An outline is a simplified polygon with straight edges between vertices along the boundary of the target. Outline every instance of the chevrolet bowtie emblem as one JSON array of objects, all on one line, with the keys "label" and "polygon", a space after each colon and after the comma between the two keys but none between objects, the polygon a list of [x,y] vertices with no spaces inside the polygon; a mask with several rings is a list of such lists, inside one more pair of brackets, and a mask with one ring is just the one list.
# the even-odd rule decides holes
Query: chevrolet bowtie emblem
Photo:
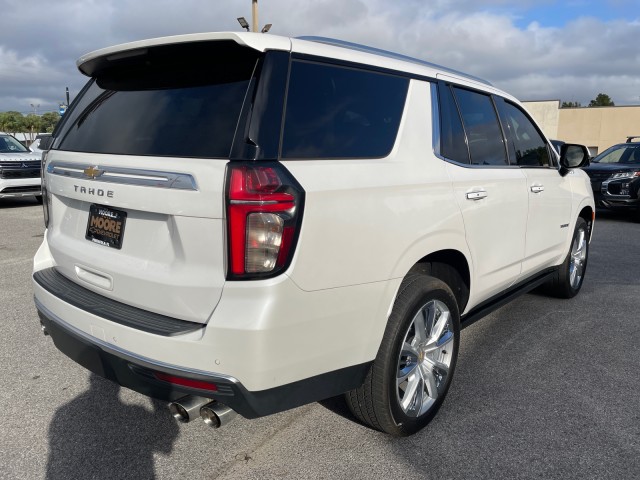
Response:
[{"label": "chevrolet bowtie emblem", "polygon": [[92,166],[88,168],[83,170],[84,175],[90,178],[90,179],[94,179],[100,176],[104,173],[104,171],[99,169],[97,166]]}]

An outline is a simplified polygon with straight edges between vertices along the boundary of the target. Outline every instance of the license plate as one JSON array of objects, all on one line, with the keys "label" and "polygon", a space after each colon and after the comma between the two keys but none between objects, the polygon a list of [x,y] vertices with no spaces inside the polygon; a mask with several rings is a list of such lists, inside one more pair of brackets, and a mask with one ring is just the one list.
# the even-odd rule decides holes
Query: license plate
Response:
[{"label": "license plate", "polygon": [[89,211],[89,216],[85,238],[95,243],[117,249],[121,250],[127,213],[123,211],[114,209],[99,205],[91,204]]}]

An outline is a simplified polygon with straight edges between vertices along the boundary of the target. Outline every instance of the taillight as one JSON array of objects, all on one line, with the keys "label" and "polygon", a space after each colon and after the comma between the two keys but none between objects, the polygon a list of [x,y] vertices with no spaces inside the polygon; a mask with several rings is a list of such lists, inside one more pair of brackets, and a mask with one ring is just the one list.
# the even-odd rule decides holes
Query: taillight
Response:
[{"label": "taillight", "polygon": [[228,278],[233,279],[266,278],[276,275],[287,268],[292,258],[301,222],[304,193],[302,188],[281,164],[261,161],[260,165],[234,162],[228,165],[226,197],[227,209]]}]

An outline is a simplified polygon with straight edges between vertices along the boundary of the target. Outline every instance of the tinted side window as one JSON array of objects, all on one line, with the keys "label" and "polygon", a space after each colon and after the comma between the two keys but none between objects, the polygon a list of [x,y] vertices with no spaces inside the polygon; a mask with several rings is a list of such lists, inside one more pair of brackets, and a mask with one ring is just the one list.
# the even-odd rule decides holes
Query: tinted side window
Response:
[{"label": "tinted side window", "polygon": [[459,88],[454,89],[467,135],[472,165],[507,165],[507,160],[502,133],[495,110],[490,96]]},{"label": "tinted side window", "polygon": [[395,142],[406,98],[409,80],[405,78],[366,71],[323,64],[295,61],[292,65],[288,92],[282,150],[282,158],[352,158],[383,157],[389,154]]},{"label": "tinted side window", "polygon": [[439,89],[440,113],[441,125],[440,124],[441,144],[441,154],[446,158],[461,163],[469,163],[469,153],[464,130],[458,109],[449,86],[442,86]]},{"label": "tinted side window", "polygon": [[518,165],[523,166],[549,166],[550,162],[548,149],[546,143],[534,125],[524,113],[519,108],[512,104],[505,102],[501,108],[501,115],[505,126],[509,131],[509,136],[515,147],[515,159]]}]

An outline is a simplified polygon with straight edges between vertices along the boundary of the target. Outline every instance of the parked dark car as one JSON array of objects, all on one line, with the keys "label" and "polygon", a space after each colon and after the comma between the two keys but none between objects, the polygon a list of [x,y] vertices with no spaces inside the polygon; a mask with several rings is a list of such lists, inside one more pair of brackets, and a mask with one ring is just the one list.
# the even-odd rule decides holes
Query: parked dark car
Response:
[{"label": "parked dark car", "polygon": [[640,142],[628,142],[612,146],[591,160],[590,166],[584,168],[585,172],[589,175],[597,207],[602,207],[613,210],[624,209],[632,212],[636,221],[640,221]]}]

